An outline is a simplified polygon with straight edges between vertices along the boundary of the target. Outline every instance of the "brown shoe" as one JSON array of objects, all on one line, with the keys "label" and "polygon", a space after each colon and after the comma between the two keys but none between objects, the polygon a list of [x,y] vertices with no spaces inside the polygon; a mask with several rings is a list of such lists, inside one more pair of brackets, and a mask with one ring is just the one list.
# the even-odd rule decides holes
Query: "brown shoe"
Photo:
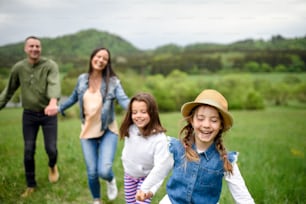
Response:
[{"label": "brown shoe", "polygon": [[26,189],[21,195],[22,198],[25,198],[29,196],[34,192],[35,188],[33,187],[27,187]]},{"label": "brown shoe", "polygon": [[59,174],[58,169],[56,164],[53,168],[49,167],[49,175],[48,177],[50,182],[53,183],[57,182],[59,178]]}]

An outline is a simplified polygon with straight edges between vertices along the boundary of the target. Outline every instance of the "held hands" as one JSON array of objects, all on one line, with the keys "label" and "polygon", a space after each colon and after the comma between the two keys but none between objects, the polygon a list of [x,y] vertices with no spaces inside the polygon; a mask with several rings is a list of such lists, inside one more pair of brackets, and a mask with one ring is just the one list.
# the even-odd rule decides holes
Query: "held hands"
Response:
[{"label": "held hands", "polygon": [[51,99],[48,105],[48,106],[45,107],[44,111],[45,115],[52,116],[56,115],[58,113],[57,100],[55,99]]},{"label": "held hands", "polygon": [[137,201],[143,201],[147,199],[151,199],[149,198],[153,197],[153,193],[150,191],[149,191],[146,193],[141,190],[138,190],[136,194],[136,196],[135,196]]},{"label": "held hands", "polygon": [[48,105],[44,110],[45,115],[52,116],[56,115],[58,112],[56,104],[55,106]]}]

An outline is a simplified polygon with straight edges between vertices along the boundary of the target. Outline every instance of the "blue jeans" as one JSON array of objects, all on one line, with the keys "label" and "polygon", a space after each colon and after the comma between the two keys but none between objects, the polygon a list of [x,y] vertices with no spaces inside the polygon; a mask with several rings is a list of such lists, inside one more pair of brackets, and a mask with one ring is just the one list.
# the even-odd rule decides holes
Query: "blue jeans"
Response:
[{"label": "blue jeans", "polygon": [[113,163],[115,156],[118,140],[118,136],[114,133],[107,129],[102,136],[98,138],[88,139],[81,139],[81,143],[84,157],[86,165],[88,180],[89,187],[93,198],[95,199],[100,198],[100,186],[99,177],[110,182],[114,178],[114,174],[112,168]]},{"label": "blue jeans", "polygon": [[23,113],[23,119],[22,117],[24,144],[24,164],[26,177],[27,187],[36,187],[35,172],[35,162],[34,158],[36,147],[36,141],[39,129],[41,126],[43,132],[45,149],[48,156],[49,161],[48,163],[49,167],[54,167],[57,161],[57,154],[58,156],[57,147],[57,116],[49,116],[45,115],[43,111],[41,112],[36,112],[28,110],[24,110]]}]

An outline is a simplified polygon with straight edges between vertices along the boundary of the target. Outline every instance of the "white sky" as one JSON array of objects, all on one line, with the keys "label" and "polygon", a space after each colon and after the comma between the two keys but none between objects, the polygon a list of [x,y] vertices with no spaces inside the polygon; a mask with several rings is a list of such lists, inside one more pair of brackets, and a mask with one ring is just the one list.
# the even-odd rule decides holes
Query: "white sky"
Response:
[{"label": "white sky", "polygon": [[39,37],[56,37],[75,33],[81,30],[93,28],[101,31],[105,31],[119,36],[141,49],[152,49],[170,43],[184,46],[188,44],[201,42],[228,43],[251,38],[268,40],[273,36],[279,34],[285,37],[301,37],[306,36],[306,0],[6,0],[0,0],[0,46],[11,43],[22,42],[28,35],[35,35]]}]

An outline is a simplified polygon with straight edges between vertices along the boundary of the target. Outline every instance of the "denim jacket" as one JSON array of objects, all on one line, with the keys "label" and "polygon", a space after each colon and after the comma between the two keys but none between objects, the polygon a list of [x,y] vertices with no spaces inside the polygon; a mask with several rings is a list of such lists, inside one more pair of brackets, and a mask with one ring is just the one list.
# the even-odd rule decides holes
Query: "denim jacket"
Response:
[{"label": "denim jacket", "polygon": [[[109,83],[107,96],[106,93],[106,88],[105,79],[102,80],[102,84],[100,90],[101,94],[103,98],[103,104],[101,114],[101,119],[102,123],[101,128],[102,131],[107,129],[108,125],[114,120],[115,116],[114,100],[116,99],[121,106],[126,110],[130,101],[129,97],[125,93],[121,85],[120,80],[116,77],[111,77]],[[73,105],[77,102],[79,102],[81,123],[85,123],[85,118],[83,106],[83,97],[85,92],[88,88],[88,81],[89,77],[87,72],[79,76],[78,79],[77,84],[72,93],[66,101],[59,106],[59,112],[63,115],[65,115],[64,111]]]},{"label": "denim jacket", "polygon": [[[179,140],[175,139],[171,139],[170,144],[169,151],[173,154],[174,164],[172,174],[167,184],[167,192],[172,204],[214,204],[218,203],[220,197],[222,186],[222,181],[224,174],[223,162],[216,148],[214,143],[209,147],[207,151],[199,154],[200,160],[199,162],[191,162],[187,161],[184,157],[185,150],[182,144]],[[230,152],[228,156],[230,163],[234,161],[236,152]],[[192,147],[195,149],[195,146]]]}]

